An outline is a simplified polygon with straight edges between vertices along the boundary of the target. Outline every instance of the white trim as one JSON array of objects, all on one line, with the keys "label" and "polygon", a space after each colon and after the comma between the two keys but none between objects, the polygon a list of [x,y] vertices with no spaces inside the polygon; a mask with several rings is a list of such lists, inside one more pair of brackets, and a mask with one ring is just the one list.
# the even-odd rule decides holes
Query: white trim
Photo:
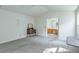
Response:
[{"label": "white trim", "polygon": [[28,36],[23,36],[12,40],[4,41],[0,42],[0,44],[11,42],[17,40],[27,37]]}]

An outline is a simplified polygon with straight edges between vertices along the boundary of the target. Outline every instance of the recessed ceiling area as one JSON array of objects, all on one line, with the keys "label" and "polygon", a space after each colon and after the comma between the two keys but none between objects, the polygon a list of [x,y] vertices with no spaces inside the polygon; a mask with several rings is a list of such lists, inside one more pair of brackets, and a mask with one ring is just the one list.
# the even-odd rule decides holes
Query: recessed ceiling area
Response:
[{"label": "recessed ceiling area", "polygon": [[28,15],[33,17],[38,16],[47,12],[54,11],[75,11],[77,7],[77,5],[1,5],[0,8],[14,12],[20,13],[23,14]]}]

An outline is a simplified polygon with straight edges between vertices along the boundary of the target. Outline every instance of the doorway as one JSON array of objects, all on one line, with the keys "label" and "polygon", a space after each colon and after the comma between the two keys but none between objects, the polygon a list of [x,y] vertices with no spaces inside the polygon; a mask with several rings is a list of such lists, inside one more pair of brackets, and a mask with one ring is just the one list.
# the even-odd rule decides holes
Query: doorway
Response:
[{"label": "doorway", "polygon": [[46,29],[47,33],[47,37],[49,37],[53,38],[55,38],[53,37],[58,38],[59,32],[59,22],[58,18],[51,18],[47,19],[47,28]]}]

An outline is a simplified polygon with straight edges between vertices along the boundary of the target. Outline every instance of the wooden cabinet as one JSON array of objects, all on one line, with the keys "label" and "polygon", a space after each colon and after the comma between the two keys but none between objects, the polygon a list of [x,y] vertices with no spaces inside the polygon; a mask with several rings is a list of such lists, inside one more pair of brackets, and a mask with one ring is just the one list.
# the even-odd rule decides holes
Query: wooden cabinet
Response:
[{"label": "wooden cabinet", "polygon": [[32,28],[28,28],[27,30],[27,34],[32,34],[36,33],[36,30]]},{"label": "wooden cabinet", "polygon": [[48,29],[48,34],[53,34],[58,35],[58,30],[56,29]]},{"label": "wooden cabinet", "polygon": [[27,32],[27,36],[31,36],[36,35],[36,29],[34,29],[32,24],[31,23],[31,28],[28,24]]}]

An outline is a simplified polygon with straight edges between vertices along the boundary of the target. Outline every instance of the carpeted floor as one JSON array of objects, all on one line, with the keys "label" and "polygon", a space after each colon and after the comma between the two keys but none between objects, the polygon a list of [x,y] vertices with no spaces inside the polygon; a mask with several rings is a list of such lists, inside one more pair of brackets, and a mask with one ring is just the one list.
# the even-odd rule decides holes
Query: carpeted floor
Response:
[{"label": "carpeted floor", "polygon": [[[41,53],[44,52],[47,49],[51,48],[53,52],[52,53],[54,52],[55,53],[56,52],[56,53],[62,53],[63,52],[63,53],[78,53],[79,52],[79,48],[78,47],[73,47],[73,46],[66,45],[66,42],[65,41],[62,41],[55,38],[46,38],[46,37],[42,37],[42,36],[27,37],[27,38],[19,39],[20,40],[12,41],[12,42],[4,43],[4,44],[0,44],[0,53]],[[57,48],[57,50],[55,48]],[[61,52],[60,50],[62,50]],[[63,48],[61,49],[61,48]],[[54,50],[53,50],[54,49]]]}]

